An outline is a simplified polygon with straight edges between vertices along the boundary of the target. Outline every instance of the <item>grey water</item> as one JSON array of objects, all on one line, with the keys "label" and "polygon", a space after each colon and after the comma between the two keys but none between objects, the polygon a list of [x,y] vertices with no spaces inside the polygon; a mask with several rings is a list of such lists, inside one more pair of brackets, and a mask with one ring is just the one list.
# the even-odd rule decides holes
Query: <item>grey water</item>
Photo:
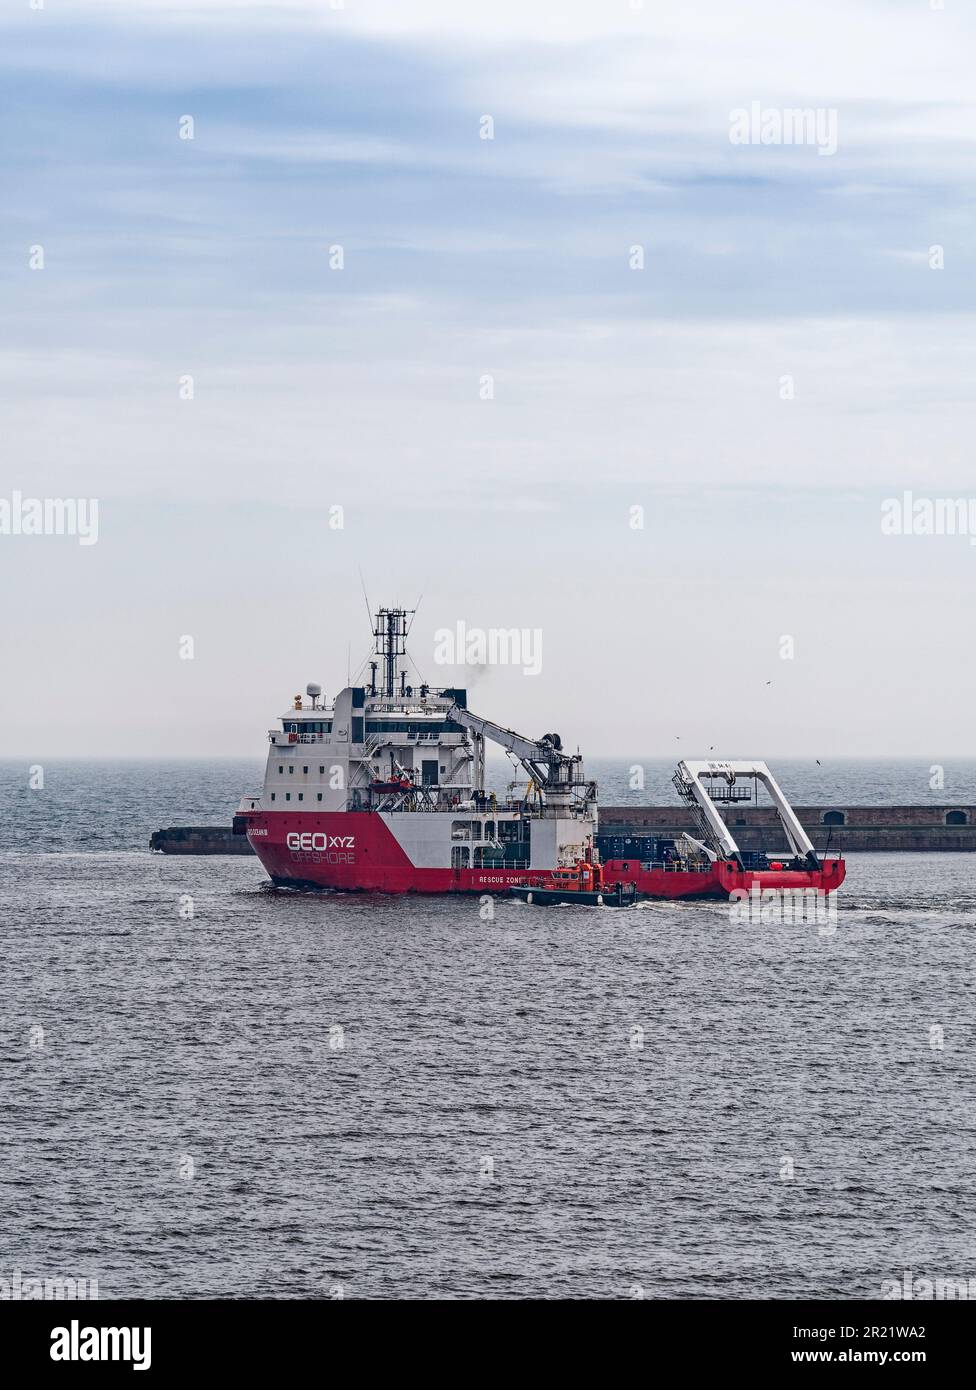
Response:
[{"label": "grey water", "polygon": [[[528,907],[515,901],[274,892],[255,859],[149,856],[148,834],[165,824],[226,823],[241,792],[261,782],[259,762],[51,762],[41,788],[29,788],[27,762],[0,763],[0,1149],[0,1276],[97,1278],[101,1297],[502,1298],[875,1298],[889,1279],[975,1277],[976,861],[970,854],[852,855],[833,932],[808,924],[734,924],[725,903],[647,904],[633,910]],[[976,764],[944,761],[945,789],[929,789],[930,763],[776,764],[784,788],[797,803],[976,803]],[[645,791],[633,794],[629,763],[594,764],[605,802],[666,800],[668,764],[648,759]]]}]

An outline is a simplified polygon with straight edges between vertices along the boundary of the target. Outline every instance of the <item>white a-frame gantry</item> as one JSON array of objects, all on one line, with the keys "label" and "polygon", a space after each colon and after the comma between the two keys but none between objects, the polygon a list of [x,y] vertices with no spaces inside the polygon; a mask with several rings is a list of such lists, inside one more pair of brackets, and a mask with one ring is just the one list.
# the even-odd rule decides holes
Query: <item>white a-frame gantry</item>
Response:
[{"label": "white a-frame gantry", "polygon": [[739,847],[709,794],[706,783],[723,779],[730,788],[740,778],[754,778],[765,786],[774,804],[794,857],[805,859],[811,867],[820,868],[814,847],[765,762],[757,761],[681,761],[678,766],[674,779],[675,787],[686,800],[696,805],[701,815],[707,835],[725,857],[742,862]]}]

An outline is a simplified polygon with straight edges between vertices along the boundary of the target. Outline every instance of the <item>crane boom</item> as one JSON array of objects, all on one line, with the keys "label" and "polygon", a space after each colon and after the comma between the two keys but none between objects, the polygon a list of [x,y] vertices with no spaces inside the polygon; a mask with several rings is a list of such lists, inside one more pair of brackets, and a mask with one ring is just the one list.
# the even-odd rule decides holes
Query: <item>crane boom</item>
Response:
[{"label": "crane boom", "polygon": [[470,731],[488,738],[516,756],[521,760],[546,760],[553,749],[560,750],[561,744],[558,735],[547,735],[541,740],[532,740],[512,730],[476,715],[466,708],[455,704],[447,713],[447,718],[462,725]]},{"label": "crane boom", "polygon": [[559,734],[549,733],[536,741],[475,714],[462,705],[454,704],[447,712],[447,718],[480,737],[489,739],[517,758],[530,778],[541,791],[545,803],[554,808],[567,808],[581,795],[584,804],[596,799],[595,784],[585,782],[581,754],[565,755]]}]

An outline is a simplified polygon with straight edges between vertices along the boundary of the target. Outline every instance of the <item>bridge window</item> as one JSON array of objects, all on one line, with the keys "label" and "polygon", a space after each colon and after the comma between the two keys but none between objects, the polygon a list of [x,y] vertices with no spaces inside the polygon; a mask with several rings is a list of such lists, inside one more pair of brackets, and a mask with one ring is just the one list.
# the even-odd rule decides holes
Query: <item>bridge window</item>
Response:
[{"label": "bridge window", "polygon": [[947,826],[951,825],[955,826],[968,824],[968,816],[966,812],[959,810],[951,810],[946,813],[945,818],[945,823]]},{"label": "bridge window", "polygon": [[396,733],[406,734],[412,737],[421,737],[437,740],[442,734],[463,732],[462,726],[454,721],[431,721],[379,719],[366,721],[366,732],[381,735]]},{"label": "bridge window", "polygon": [[846,824],[846,813],[840,811],[832,810],[824,813],[822,819],[822,824],[829,826],[842,826]]}]

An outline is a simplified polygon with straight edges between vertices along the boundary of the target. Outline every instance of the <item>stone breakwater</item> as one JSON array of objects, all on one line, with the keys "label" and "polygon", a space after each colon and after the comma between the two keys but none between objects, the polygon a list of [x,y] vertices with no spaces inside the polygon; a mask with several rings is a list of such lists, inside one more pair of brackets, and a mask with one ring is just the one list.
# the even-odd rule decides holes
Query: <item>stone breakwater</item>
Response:
[{"label": "stone breakwater", "polygon": [[[840,803],[834,805],[798,806],[794,809],[819,853],[829,845],[830,852],[883,851],[976,851],[976,805],[866,807]],[[602,806],[599,814],[600,836],[675,838],[683,833],[698,835],[694,818],[681,806]],[[158,853],[194,855],[252,854],[241,824],[171,827],[153,832],[149,849]],[[782,836],[774,808],[735,806],[728,810],[727,821],[742,851],[753,851],[778,848]]]}]

